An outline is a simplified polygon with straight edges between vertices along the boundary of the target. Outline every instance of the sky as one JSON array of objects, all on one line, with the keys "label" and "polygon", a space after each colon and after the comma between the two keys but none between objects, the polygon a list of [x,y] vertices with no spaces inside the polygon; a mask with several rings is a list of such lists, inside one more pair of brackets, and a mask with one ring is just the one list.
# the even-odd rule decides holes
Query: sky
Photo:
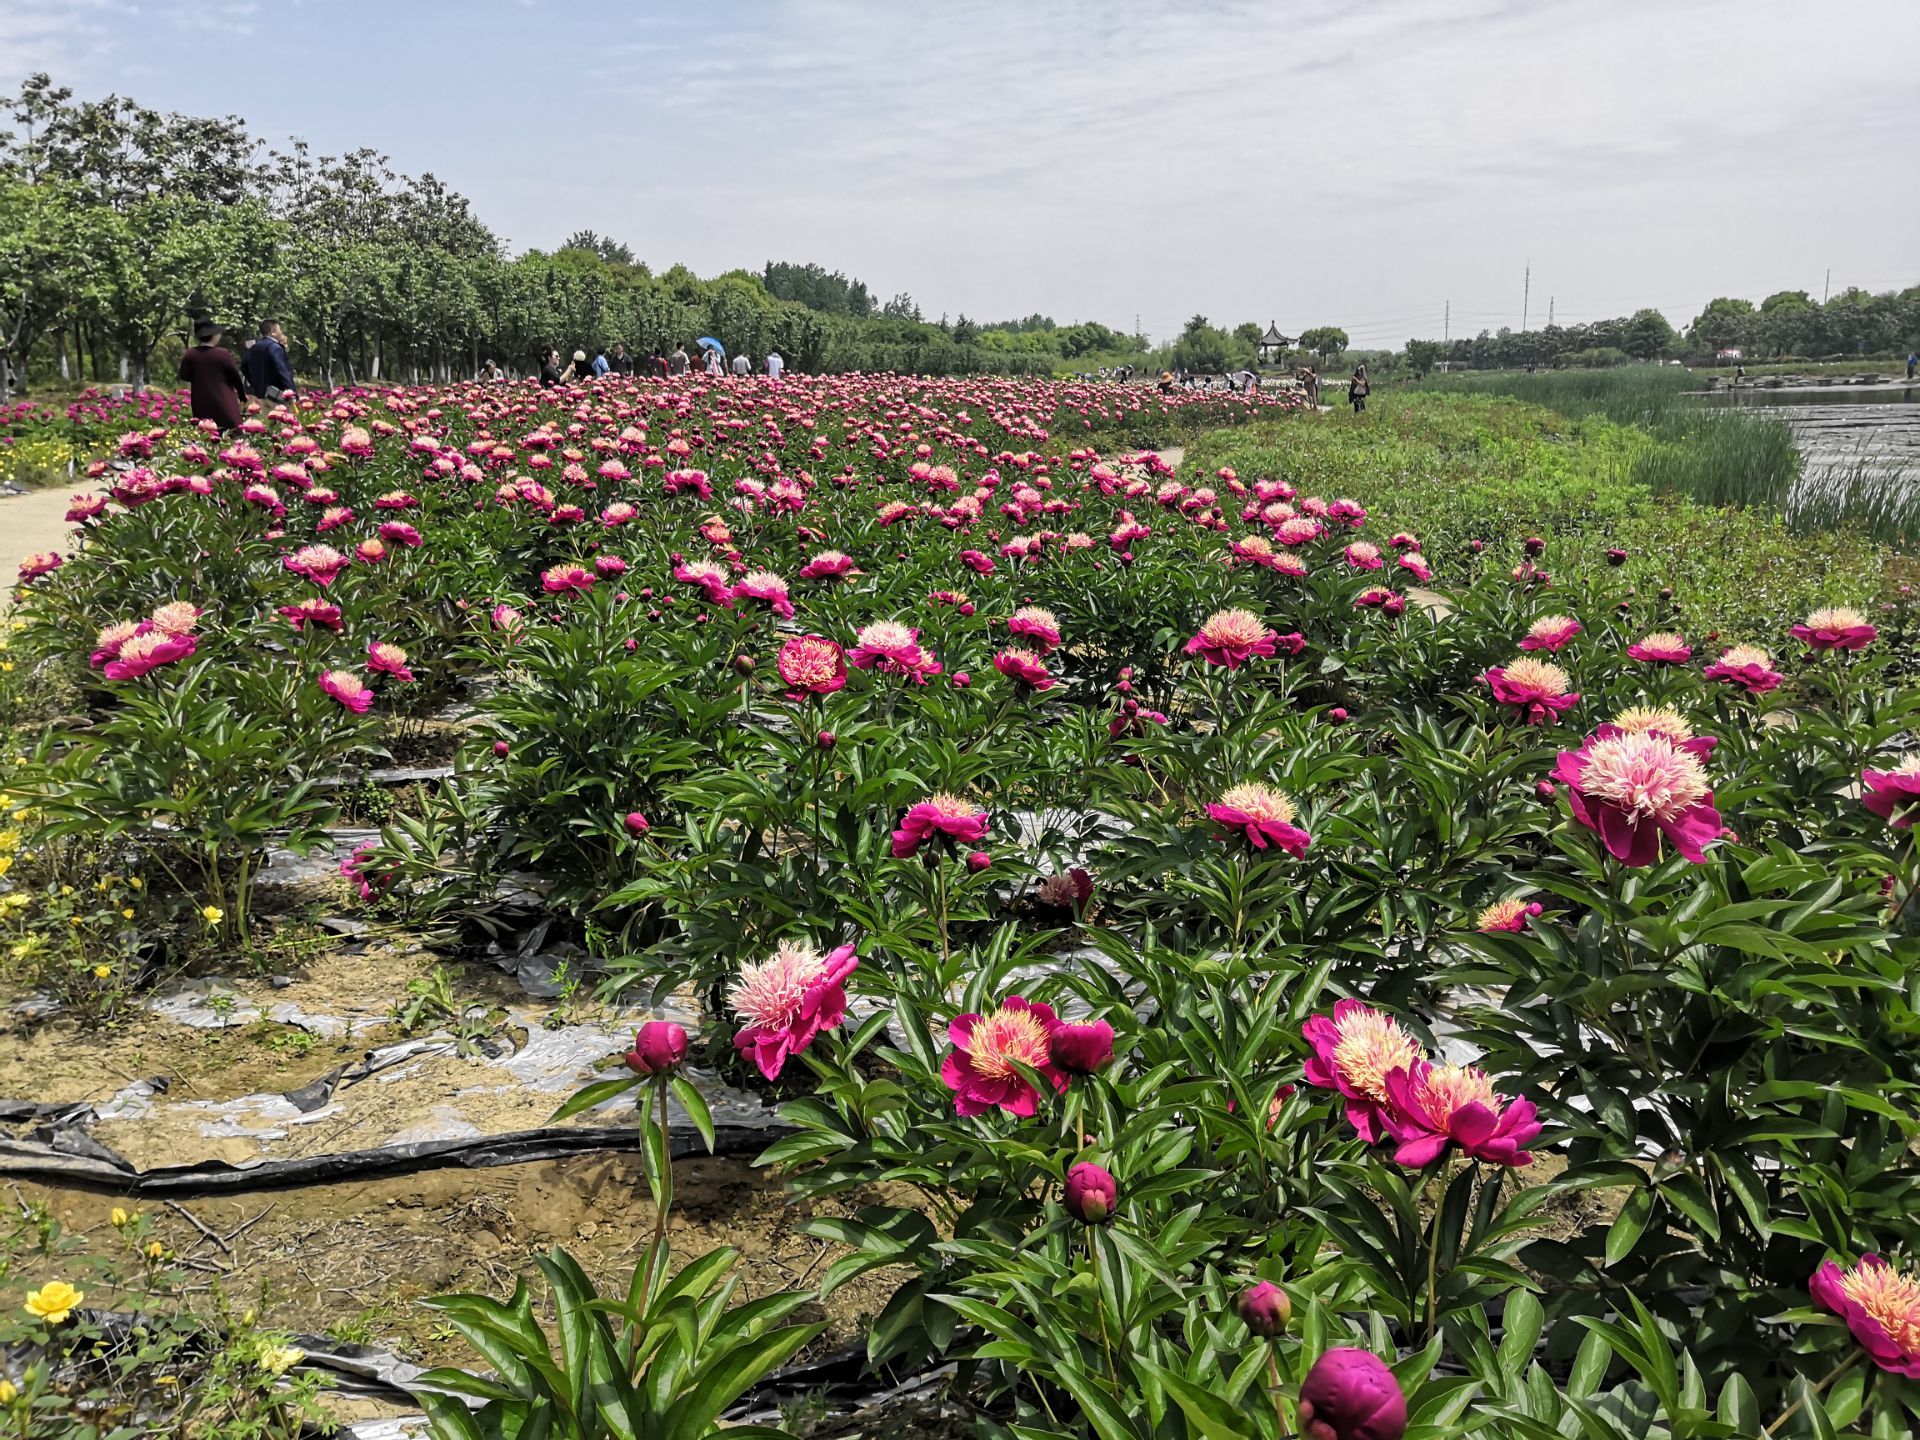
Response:
[{"label": "sky", "polygon": [[88,98],[115,91],[161,109],[238,115],[270,143],[302,136],[324,154],[368,145],[463,192],[512,249],[550,248],[581,227],[620,239],[657,270],[679,261],[703,276],[773,260],[814,261],[865,281],[878,298],[909,291],[927,313],[994,321],[1037,312],[1171,337],[1197,312],[1219,324],[1340,325],[1363,347],[1502,327],[1601,319],[1651,304],[1682,326],[1712,297],[1920,283],[1920,4],[1899,0],[1404,0],[1322,7],[1257,0],[737,0],[728,4],[510,0],[0,0],[0,89],[39,69]]}]

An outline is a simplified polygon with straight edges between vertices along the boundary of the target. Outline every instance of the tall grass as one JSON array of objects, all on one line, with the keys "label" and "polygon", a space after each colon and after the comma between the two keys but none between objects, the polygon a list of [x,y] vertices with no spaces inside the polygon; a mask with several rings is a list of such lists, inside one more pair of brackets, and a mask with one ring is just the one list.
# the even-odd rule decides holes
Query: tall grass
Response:
[{"label": "tall grass", "polygon": [[1688,394],[1698,383],[1690,371],[1676,366],[1635,365],[1597,371],[1479,372],[1431,377],[1418,388],[1507,396],[1545,407],[1573,419],[1596,415],[1647,431],[1655,442],[1633,462],[1632,478],[1657,492],[1679,494],[1710,506],[1741,505],[1782,512],[1801,473],[1801,458],[1785,420],[1738,410],[1710,410]]},{"label": "tall grass", "polygon": [[1910,554],[1920,551],[1920,466],[1912,462],[1864,456],[1846,462],[1824,465],[1809,472],[1788,500],[1784,510],[1790,528],[1802,534],[1853,526],[1874,540]]}]

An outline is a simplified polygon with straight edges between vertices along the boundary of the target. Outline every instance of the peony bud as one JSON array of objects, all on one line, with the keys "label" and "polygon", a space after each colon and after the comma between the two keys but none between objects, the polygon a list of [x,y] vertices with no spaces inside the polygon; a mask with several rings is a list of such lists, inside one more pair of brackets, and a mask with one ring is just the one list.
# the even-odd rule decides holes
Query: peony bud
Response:
[{"label": "peony bud", "polygon": [[1291,1301],[1284,1291],[1270,1281],[1261,1281],[1241,1294],[1236,1306],[1240,1317],[1255,1334],[1267,1337],[1279,1335],[1285,1331],[1291,1319]]},{"label": "peony bud", "polygon": [[737,674],[744,677],[752,674],[757,666],[753,657],[743,654],[735,656],[732,662],[732,667]]},{"label": "peony bud", "polygon": [[662,1021],[648,1021],[636,1033],[633,1049],[624,1056],[625,1062],[635,1073],[646,1076],[662,1075],[678,1068],[685,1059],[688,1043],[686,1030],[677,1023]]},{"label": "peony bud", "polygon": [[1616,548],[1609,548],[1606,553],[1607,564],[1616,567],[1623,565],[1628,557],[1627,553],[1624,549]]},{"label": "peony bud", "polygon": [[1326,713],[1326,718],[1329,723],[1340,725],[1347,723],[1350,717],[1348,711],[1343,707],[1336,706],[1329,709]]},{"label": "peony bud", "polygon": [[971,683],[971,678],[968,672],[958,671],[951,676],[951,683],[956,688],[968,688]]},{"label": "peony bud", "polygon": [[986,851],[974,851],[967,856],[966,865],[970,872],[979,873],[988,869],[992,863],[992,856]]},{"label": "peony bud", "polygon": [[816,745],[823,750],[832,749],[838,741],[835,733],[829,730],[821,730],[816,737]]},{"label": "peony bud", "polygon": [[1117,1207],[1118,1196],[1117,1183],[1113,1175],[1103,1167],[1083,1161],[1071,1167],[1066,1178],[1064,1204],[1069,1213],[1083,1224],[1092,1225],[1105,1222]]},{"label": "peony bud", "polygon": [[624,823],[628,831],[637,836],[645,835],[650,829],[649,822],[642,812],[636,811],[625,814]]},{"label": "peony bud", "polygon": [[1398,1382],[1386,1364],[1368,1351],[1338,1346],[1323,1353],[1310,1370],[1302,1386],[1298,1410],[1302,1436],[1309,1440],[1399,1440],[1406,1430],[1408,1418],[1405,1397]]},{"label": "peony bud", "polygon": [[507,756],[510,748],[507,742],[502,740],[494,742],[493,752],[495,756],[503,758]]},{"label": "peony bud", "polygon": [[1536,557],[1543,553],[1546,542],[1540,536],[1529,536],[1523,542],[1523,551],[1527,557]]}]

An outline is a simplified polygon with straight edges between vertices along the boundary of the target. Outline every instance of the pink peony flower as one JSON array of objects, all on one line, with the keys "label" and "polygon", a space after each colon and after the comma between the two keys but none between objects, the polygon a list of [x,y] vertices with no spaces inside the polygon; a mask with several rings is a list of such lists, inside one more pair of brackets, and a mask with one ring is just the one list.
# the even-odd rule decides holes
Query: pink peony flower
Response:
[{"label": "pink peony flower", "polygon": [[743,576],[741,580],[731,588],[728,598],[734,601],[745,599],[757,600],[767,604],[781,618],[791,618],[795,612],[790,600],[787,582],[779,576],[767,571],[752,571]]},{"label": "pink peony flower", "polygon": [[1704,763],[1709,759],[1717,743],[1714,737],[1696,737],[1690,722],[1678,710],[1663,706],[1633,706],[1623,710],[1595,729],[1594,738],[1604,738],[1625,734],[1657,734],[1665,737]]},{"label": "pink peony flower", "polygon": [[924,685],[928,678],[942,673],[942,667],[931,652],[922,651],[918,643],[918,631],[896,621],[877,621],[858,630],[855,647],[846,652],[848,661],[857,669],[879,669],[882,673],[905,676]]},{"label": "pink peony flower", "polygon": [[963,798],[942,791],[906,809],[899,827],[892,834],[891,853],[895,859],[912,858],[929,839],[937,838],[949,846],[962,843],[972,844],[984,838],[988,825],[987,811]]},{"label": "pink peony flower", "polygon": [[1372,570],[1382,568],[1384,563],[1379,548],[1368,541],[1354,541],[1345,548],[1344,554],[1349,567],[1358,570]]},{"label": "pink peony flower", "polygon": [[1050,611],[1036,606],[1027,606],[1015,610],[1006,623],[1009,632],[1032,642],[1034,648],[1043,656],[1061,645],[1061,633],[1056,616]]},{"label": "pink peony flower", "polygon": [[1898,1271],[1877,1254],[1866,1253],[1857,1265],[1843,1271],[1832,1259],[1821,1265],[1808,1284],[1814,1302],[1844,1319],[1854,1337],[1878,1368],[1910,1378],[1920,1378],[1920,1277]]},{"label": "pink peony flower", "polygon": [[191,634],[172,634],[149,623],[143,623],[118,648],[115,656],[105,662],[103,673],[107,679],[119,681],[141,678],[160,667],[193,656],[197,648],[197,638]]},{"label": "pink peony flower", "polygon": [[821,695],[833,693],[844,687],[847,677],[846,659],[841,647],[830,639],[815,634],[789,638],[778,653],[777,666],[781,678],[794,692]]},{"label": "pink peony flower", "polygon": [[978,550],[965,550],[960,553],[959,559],[970,568],[981,574],[992,574],[998,569],[996,562]]},{"label": "pink peony flower", "polygon": [[63,557],[56,552],[32,552],[27,555],[18,567],[18,578],[20,583],[24,584],[49,573],[58,568],[64,563]]},{"label": "pink peony flower", "polygon": [[1691,659],[1692,649],[1677,632],[1652,632],[1627,647],[1629,657],[1644,663],[1675,665],[1684,664]]},{"label": "pink peony flower", "polygon": [[1541,1131],[1531,1101],[1508,1099],[1495,1093],[1490,1077],[1474,1066],[1435,1065],[1422,1059],[1409,1067],[1394,1069],[1385,1077],[1390,1104],[1383,1121],[1398,1145],[1394,1161],[1407,1168],[1420,1169],[1435,1162],[1451,1142],[1475,1159],[1506,1166],[1530,1166],[1533,1157],[1524,1149]]},{"label": "pink peony flower", "polygon": [[1069,1079],[1053,1064],[1050,1033],[1057,1020],[1050,1006],[1012,995],[998,1008],[986,1014],[969,1013],[956,1016],[948,1030],[954,1048],[942,1063],[942,1079],[955,1093],[956,1112],[961,1116],[977,1116],[997,1107],[1017,1117],[1029,1118],[1037,1114],[1039,1094],[1014,1065],[1015,1060],[1038,1072],[1057,1094],[1066,1091]]},{"label": "pink peony flower", "polygon": [[1057,909],[1069,911],[1076,917],[1082,915],[1093,893],[1092,877],[1086,869],[1074,866],[1070,870],[1049,875],[1037,888],[1036,897],[1041,903]]},{"label": "pink peony flower", "polygon": [[95,648],[89,658],[90,665],[96,669],[117,656],[125,643],[141,631],[141,622],[124,621],[102,628],[97,635]]},{"label": "pink peony flower", "polygon": [[1569,615],[1552,615],[1535,620],[1529,628],[1527,636],[1520,641],[1519,648],[1523,651],[1536,651],[1544,649],[1550,653],[1557,653],[1582,632],[1583,628],[1577,619]]},{"label": "pink peony flower", "polygon": [[1876,639],[1877,631],[1859,611],[1846,607],[1829,607],[1815,610],[1808,615],[1804,623],[1791,627],[1791,634],[1816,651],[1839,649],[1856,652],[1864,649]]},{"label": "pink peony flower", "polygon": [[1246,609],[1228,608],[1211,615],[1184,647],[1185,653],[1201,655],[1208,663],[1234,669],[1254,656],[1272,657],[1275,653],[1277,637],[1256,615]]},{"label": "pink peony flower", "polygon": [[1920,814],[1920,751],[1905,757],[1890,770],[1864,769],[1862,773],[1863,788],[1862,803],[1869,812],[1886,820],[1896,829],[1912,828]]},{"label": "pink peony flower", "polygon": [[1736,687],[1754,695],[1765,694],[1778,687],[1784,676],[1771,668],[1771,658],[1767,651],[1757,646],[1737,645],[1723,651],[1718,661],[1706,666],[1703,671],[1704,678]]},{"label": "pink peony flower", "polygon": [[415,678],[408,665],[408,657],[405,650],[394,644],[383,642],[371,642],[368,647],[368,671],[392,675],[397,680],[411,683]]},{"label": "pink peony flower", "polygon": [[633,811],[627,813],[624,817],[623,823],[628,832],[637,837],[646,835],[652,829],[646,816],[641,811]]},{"label": "pink peony flower", "polygon": [[584,592],[597,583],[597,577],[593,572],[576,563],[568,563],[549,568],[542,573],[542,587],[547,593]]},{"label": "pink peony flower", "polygon": [[1556,718],[1579,702],[1579,693],[1570,692],[1567,674],[1558,666],[1529,657],[1519,657],[1504,667],[1493,667],[1483,675],[1498,702],[1513,708],[1517,717],[1532,725],[1540,725]]},{"label": "pink peony flower", "polygon": [[321,688],[347,710],[363,715],[370,709],[374,697],[372,691],[354,672],[336,669],[320,672],[319,683]]},{"label": "pink peony flower", "polygon": [[347,557],[329,545],[313,544],[301,548],[283,559],[284,568],[326,588],[350,563]]},{"label": "pink peony flower", "polygon": [[1104,1168],[1090,1162],[1080,1162],[1070,1168],[1065,1179],[1063,1206],[1080,1223],[1091,1225],[1103,1223],[1113,1214],[1118,1202],[1118,1187],[1114,1176]]},{"label": "pink peony flower", "polygon": [[423,539],[419,531],[411,524],[397,521],[387,521],[378,527],[377,534],[379,539],[390,544],[398,544],[410,549],[420,547],[423,543]]},{"label": "pink peony flower", "polygon": [[1578,751],[1561,751],[1552,777],[1569,786],[1569,802],[1576,820],[1599,834],[1609,853],[1629,866],[1646,866],[1657,862],[1662,834],[1689,860],[1704,863],[1704,845],[1719,835],[1723,825],[1700,757],[1667,735],[1651,731],[1589,737]]},{"label": "pink peony flower", "polygon": [[850,557],[837,550],[824,550],[814,555],[797,573],[802,580],[825,580],[836,581],[847,580],[864,573],[855,567]]},{"label": "pink peony flower", "polygon": [[698,586],[709,603],[731,606],[728,572],[719,564],[707,561],[677,563],[672,573],[675,581]]},{"label": "pink peony flower", "polygon": [[1248,782],[1229,788],[1217,801],[1204,806],[1209,818],[1229,832],[1238,831],[1254,849],[1264,850],[1271,845],[1296,858],[1302,858],[1311,841],[1310,834],[1295,825],[1296,810],[1289,797],[1282,791],[1258,782]]},{"label": "pink peony flower", "polygon": [[1015,681],[1016,685],[1032,691],[1045,691],[1056,683],[1039,656],[1030,651],[1017,648],[1008,648],[994,655],[992,662],[997,671]]},{"label": "pink peony flower", "polygon": [[1376,1143],[1386,1132],[1384,1117],[1392,1102],[1387,1086],[1387,1075],[1425,1061],[1424,1050],[1395,1019],[1356,1000],[1346,999],[1337,1003],[1331,1017],[1316,1015],[1305,1021],[1301,1032],[1315,1053],[1305,1062],[1304,1073],[1307,1083],[1339,1093],[1344,1099],[1347,1118],[1365,1143]]},{"label": "pink peony flower", "polygon": [[1302,1386],[1298,1411],[1302,1440],[1399,1440],[1407,1428],[1408,1414],[1404,1394],[1391,1369],[1371,1353],[1345,1346],[1326,1350],[1313,1364]]},{"label": "pink peony flower", "polygon": [[733,1038],[736,1051],[752,1059],[766,1079],[777,1079],[789,1057],[806,1051],[821,1030],[839,1027],[846,1013],[846,981],[858,966],[854,944],[842,945],[822,956],[810,944],[783,940],[769,960],[744,965],[728,996],[735,1013],[748,1023]]},{"label": "pink peony flower", "polygon": [[277,613],[289,620],[297,631],[303,631],[308,624],[323,626],[337,633],[342,630],[343,614],[340,606],[323,601],[316,597],[302,600],[294,604],[278,607]]},{"label": "pink peony flower", "polygon": [[1519,933],[1526,929],[1529,921],[1543,913],[1543,906],[1537,902],[1529,902],[1514,898],[1507,898],[1493,902],[1481,910],[1476,918],[1475,928],[1484,934]]},{"label": "pink peony flower", "polygon": [[632,1049],[624,1057],[625,1064],[637,1074],[650,1077],[670,1074],[684,1062],[688,1047],[688,1038],[684,1027],[676,1023],[663,1021],[648,1021],[641,1025],[636,1033]]},{"label": "pink peony flower", "polygon": [[197,629],[197,621],[204,611],[185,601],[176,601],[163,604],[155,608],[150,617],[150,622],[154,628],[172,635],[190,635]]},{"label": "pink peony flower", "polygon": [[1052,1058],[1057,1067],[1070,1073],[1091,1074],[1105,1067],[1113,1059],[1114,1037],[1111,1025],[1103,1019],[1085,1023],[1054,1022],[1049,1032],[1049,1042]]}]

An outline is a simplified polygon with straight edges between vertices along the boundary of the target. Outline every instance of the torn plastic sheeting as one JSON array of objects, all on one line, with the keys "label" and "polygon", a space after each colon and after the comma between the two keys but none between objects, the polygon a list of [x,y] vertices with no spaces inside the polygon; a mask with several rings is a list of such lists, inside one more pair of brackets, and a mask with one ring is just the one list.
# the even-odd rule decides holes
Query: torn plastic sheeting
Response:
[{"label": "torn plastic sheeting", "polygon": [[[70,1156],[53,1143],[0,1138],[0,1177],[104,1190],[118,1194],[187,1197],[329,1184],[443,1168],[479,1168],[553,1160],[593,1151],[635,1149],[635,1130],[624,1126],[584,1128],[545,1127],[490,1136],[422,1141],[365,1150],[236,1165],[216,1160],[141,1170],[95,1156]],[[714,1156],[753,1157],[791,1130],[782,1126],[750,1127],[716,1126]],[[708,1154],[703,1138],[692,1127],[672,1127],[669,1148],[674,1159],[697,1159]]]}]

